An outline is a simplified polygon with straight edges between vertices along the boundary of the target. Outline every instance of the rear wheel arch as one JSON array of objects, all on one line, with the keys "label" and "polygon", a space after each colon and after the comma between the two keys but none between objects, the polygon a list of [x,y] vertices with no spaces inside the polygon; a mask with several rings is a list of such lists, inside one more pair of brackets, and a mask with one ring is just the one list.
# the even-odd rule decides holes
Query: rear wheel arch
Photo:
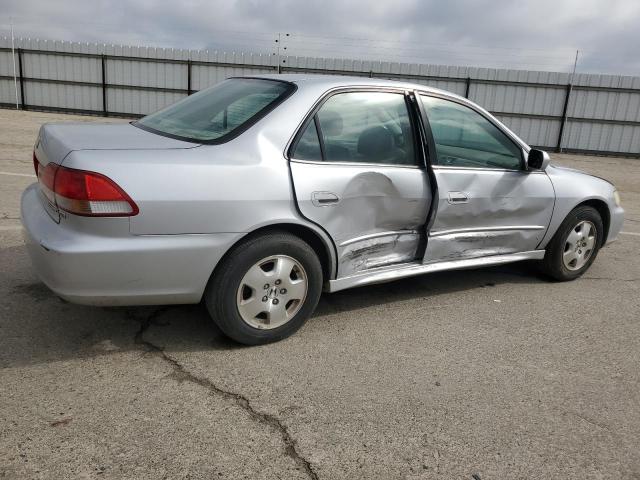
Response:
[{"label": "rear wheel arch", "polygon": [[308,244],[314,251],[318,257],[322,267],[323,281],[326,282],[333,278],[336,270],[335,265],[335,253],[332,254],[333,244],[328,244],[329,240],[325,239],[317,232],[308,226],[294,223],[278,223],[260,227],[244,235],[235,242],[225,253],[218,262],[211,275],[210,280],[215,275],[219,265],[237,248],[246,241],[256,237],[273,233],[283,232],[291,234],[299,238]]},{"label": "rear wheel arch", "polygon": [[255,345],[278,341],[291,335],[301,327],[312,314],[320,298],[323,286],[322,266],[318,255],[310,245],[299,237],[282,229],[267,229],[244,237],[242,241],[229,250],[214,271],[203,295],[203,301],[213,321],[225,335],[242,344]]},{"label": "rear wheel arch", "polygon": [[334,259],[335,253],[332,255],[333,244],[328,244],[329,240],[323,239],[320,234],[309,227],[304,225],[291,223],[271,225],[259,229],[251,233],[251,235],[272,231],[284,231],[296,236],[304,241],[311,246],[318,256],[323,270],[323,280],[326,282],[333,278],[335,273],[335,263]]}]

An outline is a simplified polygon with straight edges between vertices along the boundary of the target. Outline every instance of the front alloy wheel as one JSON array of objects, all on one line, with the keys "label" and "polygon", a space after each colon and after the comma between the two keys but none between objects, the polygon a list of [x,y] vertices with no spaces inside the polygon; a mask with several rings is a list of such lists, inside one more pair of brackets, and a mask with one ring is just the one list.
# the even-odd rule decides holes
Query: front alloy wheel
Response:
[{"label": "front alloy wheel", "polygon": [[568,270],[575,271],[580,270],[589,260],[594,250],[596,243],[597,233],[595,225],[591,222],[587,220],[583,220],[576,225],[567,237],[563,254],[563,261],[564,265]]},{"label": "front alloy wheel", "polygon": [[576,208],[569,213],[558,229],[546,248],[546,253],[542,265],[543,271],[558,281],[572,280],[580,276],[588,269],[595,259],[602,243],[604,230],[602,219],[598,211],[590,206],[584,205]]}]

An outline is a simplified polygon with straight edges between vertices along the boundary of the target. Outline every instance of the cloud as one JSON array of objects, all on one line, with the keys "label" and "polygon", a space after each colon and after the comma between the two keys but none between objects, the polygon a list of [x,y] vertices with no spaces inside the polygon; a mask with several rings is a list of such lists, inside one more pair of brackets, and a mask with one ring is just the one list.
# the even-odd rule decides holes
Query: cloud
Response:
[{"label": "cloud", "polygon": [[164,0],[108,0],[51,2],[43,0],[1,0],[5,5],[0,22],[7,33],[10,16],[14,17],[16,36],[94,42],[271,53],[275,51],[277,32],[290,33],[281,45],[289,54],[393,61],[568,71],[572,68],[576,49],[581,49],[578,71],[640,75],[640,58],[635,51],[640,42],[640,2],[632,0],[531,0],[524,2],[504,0],[473,0],[444,2],[439,0],[396,0],[392,2],[373,2],[369,0],[330,0],[318,1],[280,0],[186,0],[179,2]]}]

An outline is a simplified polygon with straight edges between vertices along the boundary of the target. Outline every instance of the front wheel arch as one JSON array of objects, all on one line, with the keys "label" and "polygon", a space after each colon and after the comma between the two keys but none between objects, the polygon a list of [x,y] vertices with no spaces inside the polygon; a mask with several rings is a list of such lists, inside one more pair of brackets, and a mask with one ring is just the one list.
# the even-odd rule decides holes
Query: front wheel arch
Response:
[{"label": "front wheel arch", "polygon": [[602,220],[603,228],[603,236],[601,242],[600,241],[601,246],[605,245],[607,241],[607,237],[609,232],[609,228],[611,219],[611,214],[608,206],[606,202],[602,200],[596,199],[589,199],[578,204],[574,209],[583,206],[589,206],[595,209],[599,213]]},{"label": "front wheel arch", "polygon": [[[591,205],[583,203],[575,207],[565,218],[546,247],[544,259],[539,263],[543,273],[558,281],[566,281],[576,279],[589,269],[596,257],[600,248],[604,243],[604,227],[602,217],[596,208]],[[590,223],[595,230],[596,240],[590,251],[585,249],[586,243],[580,245],[578,240],[586,241],[584,237],[570,241],[568,236],[573,235],[572,229],[581,234],[577,229],[581,223]],[[571,250],[581,253],[580,248],[584,249],[587,256],[583,263],[573,268],[566,263],[565,256],[572,253]]]}]

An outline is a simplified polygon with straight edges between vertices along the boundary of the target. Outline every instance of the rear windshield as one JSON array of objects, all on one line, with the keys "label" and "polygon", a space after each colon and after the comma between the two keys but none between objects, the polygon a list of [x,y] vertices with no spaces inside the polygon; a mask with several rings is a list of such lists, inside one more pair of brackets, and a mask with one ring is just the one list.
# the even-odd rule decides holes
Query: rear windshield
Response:
[{"label": "rear windshield", "polygon": [[291,84],[283,81],[260,79],[229,79],[211,88],[201,91],[157,112],[142,118],[133,124],[144,129],[168,136],[198,142],[220,143],[239,133],[262,117],[294,91],[295,87]]}]

